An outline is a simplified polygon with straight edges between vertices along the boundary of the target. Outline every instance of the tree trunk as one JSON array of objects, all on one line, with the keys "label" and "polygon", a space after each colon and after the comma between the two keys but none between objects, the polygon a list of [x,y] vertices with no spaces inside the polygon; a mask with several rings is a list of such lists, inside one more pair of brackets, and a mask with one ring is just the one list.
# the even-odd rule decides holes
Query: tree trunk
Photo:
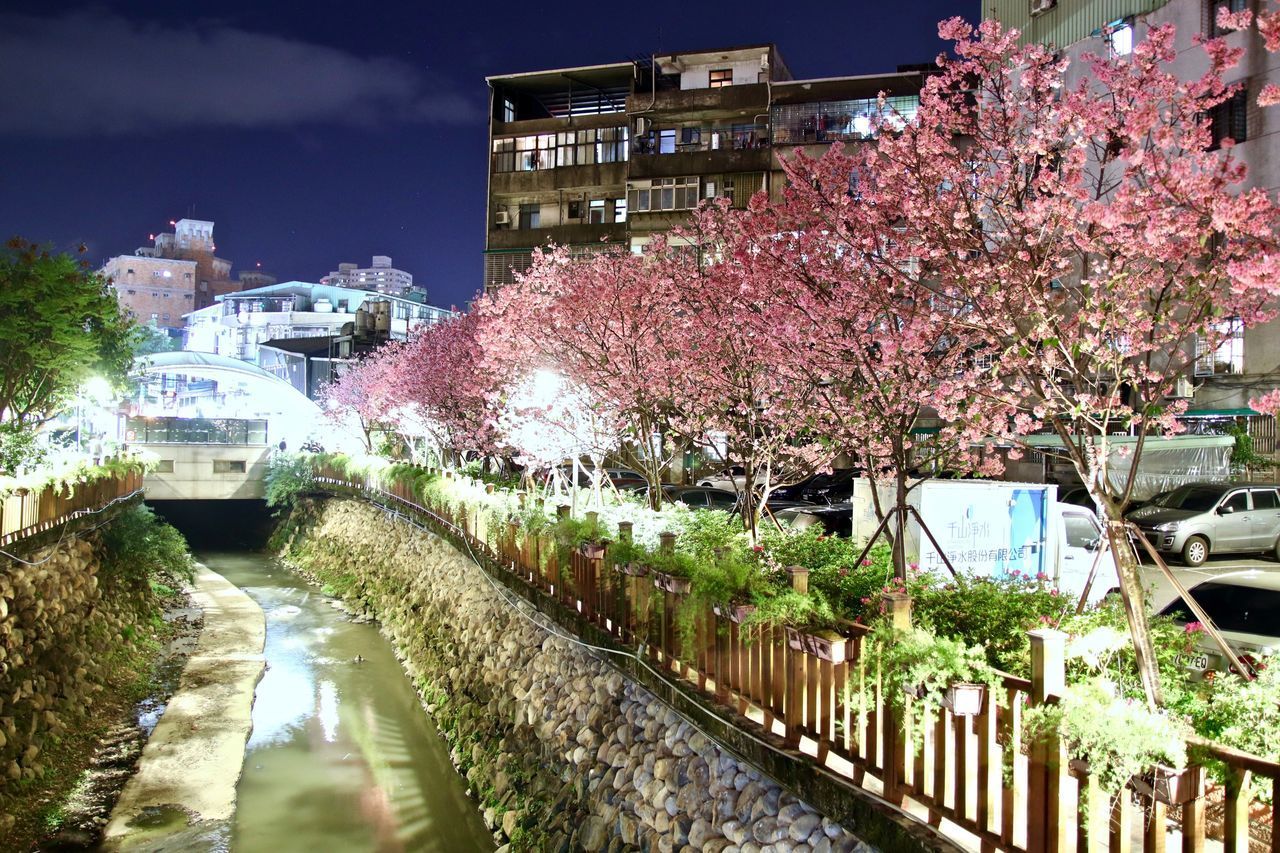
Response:
[{"label": "tree trunk", "polygon": [[895,493],[892,554],[895,578],[905,581],[907,577],[905,545],[906,541],[907,515],[907,499],[906,476],[905,471],[899,470],[895,473]]},{"label": "tree trunk", "polygon": [[[1137,665],[1149,708],[1153,710],[1164,702],[1146,611],[1143,588],[1138,570],[1137,559],[1129,542],[1123,519],[1108,519],[1104,520],[1107,526],[1107,533],[1118,571],[1120,582],[1120,589],[1134,647]],[[1109,513],[1112,509],[1109,501],[1105,507]]]}]

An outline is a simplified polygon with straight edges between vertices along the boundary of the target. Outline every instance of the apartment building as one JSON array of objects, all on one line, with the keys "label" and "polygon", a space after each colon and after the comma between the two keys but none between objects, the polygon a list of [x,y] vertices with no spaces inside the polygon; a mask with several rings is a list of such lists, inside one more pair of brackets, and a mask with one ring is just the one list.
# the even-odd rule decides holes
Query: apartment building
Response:
[{"label": "apartment building", "polygon": [[411,273],[395,268],[391,256],[373,256],[370,267],[360,268],[354,263],[339,263],[338,269],[321,278],[321,283],[342,287],[373,291],[390,295],[404,295],[414,288],[414,281]]},{"label": "apartment building", "polygon": [[[1085,54],[1126,56],[1152,27],[1172,23],[1176,28],[1174,72],[1192,79],[1208,68],[1202,53],[1195,46],[1196,37],[1225,36],[1229,45],[1245,49],[1241,63],[1229,73],[1228,82],[1244,84],[1238,93],[1215,109],[1211,118],[1214,145],[1230,137],[1235,143],[1230,154],[1247,164],[1248,177],[1241,189],[1262,187],[1274,195],[1280,188],[1280,107],[1259,108],[1256,97],[1266,83],[1280,83],[1280,55],[1268,53],[1256,31],[1220,33],[1216,26],[1217,9],[1225,8],[1233,12],[1258,8],[1258,0],[983,0],[982,13],[1022,32],[1023,42],[1039,42],[1061,51],[1072,60],[1068,73],[1072,84],[1090,72],[1082,59]],[[1190,429],[1209,431],[1224,421],[1243,419],[1260,450],[1273,453],[1276,448],[1275,420],[1259,416],[1248,408],[1249,400],[1280,386],[1280,321],[1243,329],[1236,323],[1231,336],[1218,348],[1199,347],[1191,374],[1181,384],[1179,395],[1190,399],[1187,422]]]},{"label": "apartment building", "polygon": [[484,275],[486,291],[501,287],[530,265],[533,249],[551,242],[580,252],[624,245],[636,251],[656,235],[682,223],[702,200],[726,196],[735,207],[743,207],[761,189],[777,197],[783,184],[782,160],[800,147],[815,155],[835,141],[854,142],[868,137],[884,91],[889,109],[912,117],[927,67],[902,67],[896,73],[796,81],[774,44],[758,45],[667,54],[636,61],[488,77],[491,96],[488,197]]},{"label": "apartment building", "polygon": [[152,235],[153,246],[137,248],[132,255],[121,255],[108,259],[98,273],[111,281],[122,307],[141,322],[149,322],[177,337],[184,327],[183,315],[212,305],[218,295],[276,283],[275,278],[260,271],[240,272],[238,281],[231,278],[232,262],[216,256],[213,238],[214,222],[186,219],[174,222],[174,231]]}]

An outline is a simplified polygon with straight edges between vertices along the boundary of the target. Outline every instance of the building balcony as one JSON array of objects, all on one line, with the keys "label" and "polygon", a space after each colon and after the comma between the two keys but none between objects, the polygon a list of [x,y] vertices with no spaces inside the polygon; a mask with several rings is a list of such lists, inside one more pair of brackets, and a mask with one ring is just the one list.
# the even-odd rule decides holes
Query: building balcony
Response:
[{"label": "building balcony", "polygon": [[627,162],[621,161],[577,166],[570,166],[530,171],[492,172],[490,178],[490,195],[527,195],[569,188],[622,188],[625,184],[627,173]]},{"label": "building balcony", "polygon": [[766,84],[760,83],[711,89],[661,90],[656,93],[656,97],[650,92],[636,92],[628,98],[627,107],[629,113],[657,114],[667,117],[683,114],[695,114],[699,117],[722,117],[727,118],[742,117],[749,121],[754,115],[766,111],[768,104],[768,93]]},{"label": "building balcony", "polygon": [[563,246],[601,243],[602,241],[619,242],[627,240],[627,223],[591,224],[576,223],[543,228],[489,230],[486,248],[490,250],[515,249],[530,249],[552,243]]},{"label": "building balcony", "polygon": [[724,174],[739,172],[757,172],[770,171],[773,164],[773,152],[768,146],[735,150],[700,150],[680,151],[670,154],[632,154],[628,176],[632,179]]}]

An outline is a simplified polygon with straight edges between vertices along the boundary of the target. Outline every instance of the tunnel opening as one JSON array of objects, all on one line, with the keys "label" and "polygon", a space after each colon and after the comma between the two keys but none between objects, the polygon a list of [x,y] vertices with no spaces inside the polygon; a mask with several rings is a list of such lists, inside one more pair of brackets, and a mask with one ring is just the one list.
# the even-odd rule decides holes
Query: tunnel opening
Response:
[{"label": "tunnel opening", "polygon": [[217,500],[163,500],[147,501],[147,505],[184,535],[193,551],[209,550],[224,551],[259,551],[264,549],[275,524],[275,518],[263,499],[221,499]]}]

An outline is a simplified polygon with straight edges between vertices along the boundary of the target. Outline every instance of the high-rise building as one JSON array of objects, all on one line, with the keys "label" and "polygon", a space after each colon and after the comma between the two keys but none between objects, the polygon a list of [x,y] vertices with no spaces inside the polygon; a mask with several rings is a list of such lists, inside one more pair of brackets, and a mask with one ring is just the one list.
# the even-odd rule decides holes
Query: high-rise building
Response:
[{"label": "high-rise building", "polygon": [[359,268],[353,263],[339,263],[338,269],[321,278],[321,283],[341,287],[373,291],[389,295],[404,295],[414,288],[412,274],[393,267],[391,256],[372,256],[371,267]]},{"label": "high-rise building", "polygon": [[175,334],[184,327],[183,314],[212,305],[216,296],[239,291],[247,287],[259,287],[275,283],[275,278],[260,271],[242,272],[238,281],[231,278],[232,262],[216,256],[216,247],[213,241],[214,222],[184,219],[173,222],[174,231],[153,235],[153,246],[138,248],[134,254],[117,256],[108,260],[99,272],[112,281],[122,306],[142,322],[150,322]]},{"label": "high-rise building", "polygon": [[531,262],[533,248],[552,242],[580,252],[611,246],[641,247],[656,234],[682,223],[701,200],[722,197],[742,208],[758,190],[776,197],[784,184],[781,160],[800,147],[816,155],[833,142],[868,139],[876,116],[893,111],[910,119],[928,67],[902,67],[896,73],[796,81],[774,44],[761,45],[667,54],[640,61],[487,77],[491,92],[490,151],[484,280],[487,291],[509,282]]}]

